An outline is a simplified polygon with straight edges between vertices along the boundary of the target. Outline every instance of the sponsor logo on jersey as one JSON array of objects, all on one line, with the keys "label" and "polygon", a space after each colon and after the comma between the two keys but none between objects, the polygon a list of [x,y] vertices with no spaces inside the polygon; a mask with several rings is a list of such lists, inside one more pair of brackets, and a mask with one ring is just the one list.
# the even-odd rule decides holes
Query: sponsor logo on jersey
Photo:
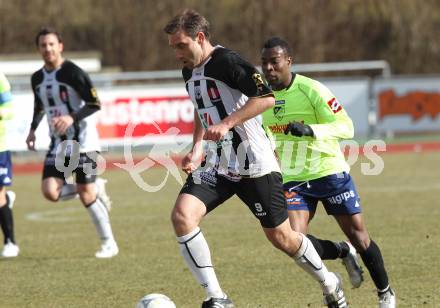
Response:
[{"label": "sponsor logo on jersey", "polygon": [[202,98],[202,95],[200,86],[196,86],[194,87],[195,97],[198,101],[199,100]]},{"label": "sponsor logo on jersey", "polygon": [[326,199],[332,204],[341,204],[351,198],[355,198],[356,196],[355,192],[352,190],[348,191],[346,191],[342,193],[335,196],[328,198]]},{"label": "sponsor logo on jersey", "polygon": [[208,87],[208,94],[210,98],[213,103],[221,101],[221,99],[220,94],[218,89],[214,87],[210,87],[209,89]]},{"label": "sponsor logo on jersey", "polygon": [[91,88],[90,91],[93,98],[97,98],[97,92],[95,88]]},{"label": "sponsor logo on jersey", "polygon": [[254,81],[259,91],[263,91],[263,88],[264,82],[262,77],[261,74],[257,73],[254,73],[252,76],[252,78]]},{"label": "sponsor logo on jersey", "polygon": [[327,102],[328,105],[333,112],[334,113],[336,113],[340,111],[341,109],[342,111],[342,105],[338,102],[336,98],[332,98],[331,100]]},{"label": "sponsor logo on jersey", "polygon": [[210,126],[214,125],[214,121],[212,119],[211,115],[207,112],[205,112],[201,117],[202,124],[205,124],[206,128]]},{"label": "sponsor logo on jersey", "polygon": [[276,124],[274,125],[270,125],[268,126],[271,131],[271,132],[276,133],[284,133],[285,129],[287,128],[288,124],[282,124],[280,125]]},{"label": "sponsor logo on jersey", "polygon": [[60,92],[60,97],[63,102],[66,103],[68,102],[68,94],[67,89],[62,89]]},{"label": "sponsor logo on jersey", "polygon": [[47,86],[46,87],[46,95],[48,100],[53,99],[52,87],[53,86],[49,85]]},{"label": "sponsor logo on jersey", "polygon": [[273,113],[275,117],[279,120],[283,120],[282,119],[285,113],[285,100],[280,100],[275,102],[275,105],[273,109]]}]

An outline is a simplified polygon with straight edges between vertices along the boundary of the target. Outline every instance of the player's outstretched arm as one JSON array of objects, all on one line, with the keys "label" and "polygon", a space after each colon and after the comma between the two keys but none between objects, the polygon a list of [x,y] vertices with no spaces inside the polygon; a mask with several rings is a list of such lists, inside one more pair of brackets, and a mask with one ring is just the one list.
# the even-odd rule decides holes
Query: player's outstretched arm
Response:
[{"label": "player's outstretched arm", "polygon": [[211,126],[206,130],[204,138],[206,140],[210,140],[217,141],[224,137],[229,130],[237,125],[257,116],[262,113],[266,110],[273,107],[275,103],[274,96],[265,96],[263,97],[258,97],[250,98],[244,106],[240,109],[232,113],[221,121],[220,123]]}]

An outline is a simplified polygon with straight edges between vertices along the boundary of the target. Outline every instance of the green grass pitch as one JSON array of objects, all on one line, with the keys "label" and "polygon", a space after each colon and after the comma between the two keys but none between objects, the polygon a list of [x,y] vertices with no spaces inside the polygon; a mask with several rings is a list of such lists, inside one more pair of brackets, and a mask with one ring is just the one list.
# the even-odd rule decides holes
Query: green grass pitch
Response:
[{"label": "green grass pitch", "polygon": [[[93,257],[99,242],[87,212],[81,207],[78,200],[52,204],[44,200],[40,192],[40,174],[15,176],[13,190],[18,194],[14,209],[17,240],[21,249],[20,257],[13,259],[0,259],[0,308],[39,307],[134,307],[139,298],[149,293],[162,293],[172,298],[178,307],[199,308],[205,292],[193,279],[180,256],[169,218],[169,214],[180,186],[173,177],[169,178],[164,188],[154,193],[145,192],[138,188],[127,172],[117,169],[105,172],[104,177],[109,179],[108,190],[114,202],[111,217],[116,238],[120,248],[120,255],[110,260],[98,260]],[[439,207],[440,178],[439,171],[440,157],[438,153],[384,154],[385,169],[379,176],[365,176],[360,171],[360,161],[352,167],[352,173],[360,194],[366,222],[371,235],[381,248],[392,285],[396,291],[398,307],[436,307],[440,305],[439,284],[440,270],[438,264],[440,250]],[[201,225],[210,246],[216,271],[222,286],[238,307],[321,307],[322,298],[319,286],[297,267],[293,261],[271,246],[265,238],[257,221],[238,199],[233,198],[209,215]],[[327,267],[342,274],[347,299],[352,307],[377,307],[377,299],[371,279],[366,273],[366,282],[358,289],[351,289],[346,272],[339,261],[326,261]],[[311,225],[311,233],[322,238],[342,240],[343,236],[333,219],[320,208]],[[151,185],[160,183],[166,174],[163,169],[151,169],[143,173],[144,179]]]}]

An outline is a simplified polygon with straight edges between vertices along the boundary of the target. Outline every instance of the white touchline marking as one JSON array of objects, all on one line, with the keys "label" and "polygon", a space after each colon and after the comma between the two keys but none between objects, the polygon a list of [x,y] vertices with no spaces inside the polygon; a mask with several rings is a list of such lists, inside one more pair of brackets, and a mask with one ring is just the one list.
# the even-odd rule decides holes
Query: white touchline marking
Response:
[{"label": "white touchline marking", "polygon": [[51,210],[35,212],[32,212],[25,215],[25,219],[33,221],[59,222],[76,221],[81,220],[85,220],[87,217],[80,218],[82,217],[71,217],[66,215],[67,213],[80,212],[84,210],[81,208],[75,208],[63,207],[63,208]]},{"label": "white touchline marking", "polygon": [[[90,219],[89,217],[81,206],[77,207],[67,207],[56,209],[35,212],[31,212],[25,215],[25,220],[44,222],[64,222],[83,221],[87,221]],[[127,216],[129,215],[119,215],[115,218],[111,218],[111,221],[117,220],[121,219],[125,221],[137,220],[148,221],[154,221],[160,218],[163,215],[133,215]],[[77,215],[73,216],[68,213],[77,213],[82,211],[84,214],[79,216]]]},{"label": "white touchline marking", "polygon": [[434,183],[421,185],[419,184],[415,185],[411,185],[405,184],[407,185],[391,186],[382,186],[378,187],[368,186],[359,186],[358,191],[362,193],[363,192],[385,192],[383,193],[389,192],[391,193],[396,192],[409,191],[413,192],[426,191],[437,189],[440,189],[440,182],[438,183]]}]

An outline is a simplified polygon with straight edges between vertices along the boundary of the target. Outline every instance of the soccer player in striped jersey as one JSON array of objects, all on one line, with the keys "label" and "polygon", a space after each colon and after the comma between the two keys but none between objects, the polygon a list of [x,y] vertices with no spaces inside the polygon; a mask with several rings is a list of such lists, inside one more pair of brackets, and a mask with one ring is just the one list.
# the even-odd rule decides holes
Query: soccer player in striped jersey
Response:
[{"label": "soccer player in striped jersey", "polygon": [[[47,200],[54,202],[75,198],[77,195],[87,210],[95,226],[101,241],[101,249],[94,255],[98,258],[110,258],[118,254],[118,247],[114,238],[109,218],[110,200],[105,190],[105,180],[96,177],[97,159],[100,148],[94,113],[100,110],[100,101],[89,77],[83,70],[70,61],[63,58],[62,54],[64,46],[60,34],[51,28],[42,28],[36,36],[36,45],[44,61],[44,66],[32,75],[31,80],[32,89],[34,94],[34,115],[26,142],[30,150],[35,150],[35,131],[45,114],[49,125],[51,141],[44,163],[42,189],[43,194]],[[70,182],[71,173],[75,174],[76,183]]]},{"label": "soccer player in striped jersey", "polygon": [[[236,53],[221,46],[213,46],[210,42],[209,23],[203,16],[192,10],[187,10],[170,20],[164,29],[168,36],[169,44],[174,50],[176,58],[183,64],[182,74],[186,84],[186,88],[195,108],[194,119],[193,149],[183,158],[182,168],[189,175],[180,192],[172,212],[172,222],[183,257],[197,281],[205,288],[207,298],[202,304],[202,308],[230,308],[234,305],[222,290],[216,276],[211,260],[209,247],[198,225],[204,216],[234,195],[238,196],[249,208],[260,223],[267,237],[275,247],[281,250],[296,261],[298,265],[320,284],[324,293],[325,303],[330,307],[347,307],[338,276],[327,270],[308,238],[290,228],[279,168],[269,140],[262,126],[261,113],[274,105],[273,94],[260,74],[253,66]],[[204,152],[201,144],[202,140],[207,140],[208,148]],[[207,157],[201,162],[204,153]]]},{"label": "soccer player in striped jersey", "polygon": [[12,184],[12,168],[11,155],[6,144],[6,132],[5,122],[13,117],[12,102],[12,97],[10,84],[4,74],[0,72],[0,224],[4,237],[4,246],[2,252],[2,257],[16,257],[19,253],[19,248],[15,241],[12,209],[15,199],[15,193],[10,190],[5,189]]},{"label": "soccer player in striped jersey", "polygon": [[266,41],[261,54],[263,72],[275,95],[275,106],[263,113],[263,122],[275,139],[276,149],[280,161],[291,226],[294,230],[307,234],[309,224],[315,213],[318,201],[322,202],[327,213],[334,216],[342,230],[350,241],[337,243],[308,236],[323,260],[341,258],[348,271],[353,287],[359,287],[362,281],[362,273],[356,257],[357,249],[376,286],[379,297],[379,308],[395,307],[395,295],[389,284],[388,277],[379,247],[370,237],[362,217],[358,194],[349,172],[349,167],[340,149],[339,140],[353,137],[353,123],[342,106],[328,88],[317,81],[298,74],[291,73],[292,59],[291,48],[287,42],[276,37]]}]

